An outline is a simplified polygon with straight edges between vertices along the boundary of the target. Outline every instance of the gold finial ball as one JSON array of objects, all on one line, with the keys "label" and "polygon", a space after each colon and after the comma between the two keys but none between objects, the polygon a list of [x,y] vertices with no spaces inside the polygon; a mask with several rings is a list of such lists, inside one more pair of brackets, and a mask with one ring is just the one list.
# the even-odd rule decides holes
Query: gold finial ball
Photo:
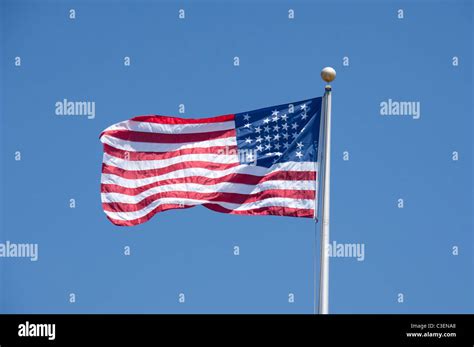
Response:
[{"label": "gold finial ball", "polygon": [[328,83],[332,82],[336,77],[336,71],[331,67],[326,67],[322,69],[321,74],[322,79]]}]

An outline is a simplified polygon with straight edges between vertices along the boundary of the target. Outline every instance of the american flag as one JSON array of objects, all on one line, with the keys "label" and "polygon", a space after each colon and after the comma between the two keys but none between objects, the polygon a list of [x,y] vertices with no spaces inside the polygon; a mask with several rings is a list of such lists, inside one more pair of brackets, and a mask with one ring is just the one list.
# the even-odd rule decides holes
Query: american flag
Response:
[{"label": "american flag", "polygon": [[100,138],[104,148],[101,182],[101,198],[104,211],[113,225],[130,226],[146,222],[157,213],[166,210],[188,208],[200,205],[217,212],[244,215],[271,215],[315,218],[318,163],[318,142],[320,131],[322,97],[242,113],[225,115],[210,118],[192,119],[154,115],[139,116],[110,126],[101,133]]}]

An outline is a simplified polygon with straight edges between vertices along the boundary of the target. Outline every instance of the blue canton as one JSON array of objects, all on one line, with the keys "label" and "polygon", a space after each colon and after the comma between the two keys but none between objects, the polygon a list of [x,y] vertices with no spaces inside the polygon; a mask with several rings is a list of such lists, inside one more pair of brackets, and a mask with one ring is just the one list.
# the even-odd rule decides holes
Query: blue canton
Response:
[{"label": "blue canton", "polygon": [[248,112],[236,114],[235,119],[237,141],[239,158],[242,164],[255,164],[259,166],[269,167],[276,163],[310,161],[317,161],[318,145],[320,128],[322,97],[270,107]]}]

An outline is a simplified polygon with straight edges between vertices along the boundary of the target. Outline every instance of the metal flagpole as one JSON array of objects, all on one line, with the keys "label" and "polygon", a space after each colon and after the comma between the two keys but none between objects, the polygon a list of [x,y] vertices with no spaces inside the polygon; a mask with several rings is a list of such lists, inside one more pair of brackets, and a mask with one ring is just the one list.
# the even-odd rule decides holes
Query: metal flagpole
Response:
[{"label": "metal flagpole", "polygon": [[[320,271],[319,300],[319,314],[329,314],[329,254],[328,249],[330,237],[329,223],[330,217],[330,163],[331,141],[331,86],[328,84],[325,88],[325,92],[322,106],[324,111],[323,124],[324,127],[323,132],[323,152],[320,170],[322,172],[321,203],[321,251]],[[321,72],[322,79],[328,83],[333,81],[336,76],[336,71],[330,67],[325,67]]]}]

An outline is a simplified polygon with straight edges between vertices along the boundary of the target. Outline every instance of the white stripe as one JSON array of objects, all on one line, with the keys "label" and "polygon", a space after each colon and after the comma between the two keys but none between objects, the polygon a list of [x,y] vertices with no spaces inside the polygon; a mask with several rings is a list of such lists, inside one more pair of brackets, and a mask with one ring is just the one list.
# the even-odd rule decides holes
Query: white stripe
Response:
[{"label": "white stripe", "polygon": [[184,191],[196,193],[229,193],[248,194],[248,195],[272,189],[283,190],[310,190],[314,191],[314,181],[286,181],[277,180],[273,181],[266,181],[256,185],[252,185],[237,183],[224,182],[213,185],[204,185],[193,183],[175,184],[171,184],[154,187],[137,195],[133,196],[120,193],[101,193],[102,202],[107,203],[113,202],[135,204],[152,195],[164,192],[179,191]]},{"label": "white stripe", "polygon": [[196,142],[196,141],[185,143],[153,143],[129,141],[120,139],[108,135],[104,135],[100,138],[102,142],[115,148],[127,151],[152,152],[164,152],[173,151],[181,149],[194,148],[206,148],[216,146],[235,146],[237,145],[235,136],[210,140]]},{"label": "white stripe", "polygon": [[196,205],[207,203],[211,203],[220,205],[227,209],[238,211],[243,211],[258,208],[275,206],[304,209],[314,209],[314,200],[308,199],[276,198],[272,198],[248,203],[240,204],[202,200],[179,198],[162,198],[155,201],[139,211],[129,212],[116,212],[104,211],[110,218],[120,220],[133,220],[142,217],[146,215],[158,206],[164,204],[173,204]]},{"label": "white stripe", "polygon": [[318,165],[314,166],[314,162],[286,162],[284,163],[276,164],[269,168],[258,166],[244,165],[240,165],[229,169],[216,171],[203,168],[188,168],[171,172],[156,176],[138,179],[133,179],[125,178],[112,174],[101,174],[101,184],[113,184],[128,188],[135,188],[147,185],[161,180],[197,176],[202,176],[212,179],[216,179],[231,174],[238,174],[236,173],[253,175],[262,177],[271,173],[279,171],[308,171],[313,172],[318,169]]},{"label": "white stripe", "polygon": [[193,161],[199,161],[223,164],[232,164],[239,163],[238,155],[204,154],[189,154],[168,158],[169,159],[154,160],[132,161],[119,158],[104,153],[103,158],[103,162],[108,165],[131,171],[144,170],[157,169],[166,167],[177,163]]},{"label": "white stripe", "polygon": [[125,130],[141,132],[171,134],[180,134],[201,133],[219,131],[235,129],[235,121],[228,121],[216,123],[185,124],[164,124],[141,121],[128,120],[128,121],[119,122],[105,129],[104,132],[118,130]]}]

